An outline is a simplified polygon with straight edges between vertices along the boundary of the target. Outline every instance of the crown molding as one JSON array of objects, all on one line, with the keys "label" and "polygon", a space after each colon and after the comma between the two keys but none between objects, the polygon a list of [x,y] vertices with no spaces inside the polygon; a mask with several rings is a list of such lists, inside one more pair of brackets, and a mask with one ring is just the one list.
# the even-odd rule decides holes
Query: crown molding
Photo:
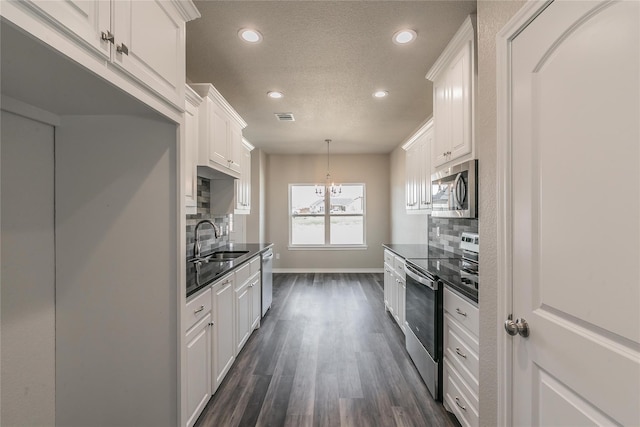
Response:
[{"label": "crown molding", "polygon": [[435,81],[440,73],[445,69],[448,64],[466,43],[471,42],[474,47],[474,28],[476,24],[476,14],[468,16],[444,50],[426,75],[426,80]]},{"label": "crown molding", "polygon": [[433,116],[432,116],[416,130],[401,146],[402,149],[406,151],[423,135],[433,127]]},{"label": "crown molding", "polygon": [[211,83],[195,83],[189,85],[202,97],[208,97],[218,104],[224,111],[244,129],[248,125],[237,112]]}]

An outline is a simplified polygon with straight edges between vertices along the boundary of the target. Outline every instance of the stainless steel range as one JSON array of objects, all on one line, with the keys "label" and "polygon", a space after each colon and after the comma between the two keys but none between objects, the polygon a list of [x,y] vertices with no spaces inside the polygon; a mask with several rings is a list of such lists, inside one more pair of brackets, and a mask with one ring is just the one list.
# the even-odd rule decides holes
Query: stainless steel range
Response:
[{"label": "stainless steel range", "polygon": [[406,336],[406,348],[429,391],[436,400],[442,400],[442,391],[443,323],[443,286],[450,286],[473,301],[478,302],[478,280],[479,240],[478,235],[473,233],[462,233],[460,246],[464,256],[460,257],[453,253],[430,249],[427,258],[410,258],[406,260],[406,321],[408,328]]},{"label": "stainless steel range", "polygon": [[406,260],[406,306],[406,321],[408,328],[406,336],[406,348],[429,391],[436,400],[442,400],[441,384],[442,380],[442,368],[441,363],[442,355],[443,283],[433,271],[432,265],[439,265],[446,262],[456,263],[460,260],[452,253],[430,249],[427,258],[411,258]]}]

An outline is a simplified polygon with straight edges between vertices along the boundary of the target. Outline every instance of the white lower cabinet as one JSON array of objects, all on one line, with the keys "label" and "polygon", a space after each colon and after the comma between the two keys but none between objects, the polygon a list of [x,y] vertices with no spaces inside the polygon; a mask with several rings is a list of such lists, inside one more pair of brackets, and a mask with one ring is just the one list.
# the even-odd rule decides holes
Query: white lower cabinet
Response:
[{"label": "white lower cabinet", "polygon": [[399,325],[402,331],[406,334],[405,320],[406,316],[405,308],[406,288],[406,281],[405,277],[400,275],[401,274],[396,273],[397,286],[396,287],[397,296],[396,297],[397,305],[397,309],[394,317]]},{"label": "white lower cabinet", "polygon": [[385,263],[384,264],[384,301],[385,309],[389,311],[404,333],[406,333],[405,320],[405,307],[406,279],[404,263],[404,259],[394,255],[389,251],[385,249],[384,254]]},{"label": "white lower cabinet", "polygon": [[212,290],[213,330],[212,352],[213,356],[212,363],[213,368],[212,375],[212,394],[216,391],[235,360],[234,329],[235,320],[234,315],[234,278],[233,274],[228,274],[213,285]]},{"label": "white lower cabinet", "polygon": [[237,356],[249,338],[253,330],[260,326],[261,314],[261,259],[258,255],[218,280],[208,288],[187,301],[185,321],[186,327],[186,372],[187,416],[186,427],[193,426],[212,395],[214,394],[235,362]]},{"label": "white lower cabinet", "polygon": [[262,287],[261,286],[261,273],[257,272],[250,280],[250,285],[252,296],[252,307],[251,326],[251,330],[255,330],[260,326],[261,314],[262,313],[261,308]]},{"label": "white lower cabinet", "polygon": [[235,295],[236,317],[236,334],[235,347],[236,355],[241,351],[249,337],[251,332],[252,296],[248,281],[241,283],[236,283]]},{"label": "white lower cabinet", "polygon": [[478,322],[479,314],[478,307],[448,288],[444,289],[444,344],[443,399],[445,408],[456,415],[459,422],[464,426],[479,426],[479,401],[478,397],[479,389],[479,326]]},{"label": "white lower cabinet", "polygon": [[187,379],[186,384],[187,406],[188,415],[187,424],[189,427],[194,425],[199,415],[206,405],[212,393],[211,382],[212,338],[212,323],[211,312],[209,311],[203,316],[202,320],[193,327],[187,332],[186,337]]}]

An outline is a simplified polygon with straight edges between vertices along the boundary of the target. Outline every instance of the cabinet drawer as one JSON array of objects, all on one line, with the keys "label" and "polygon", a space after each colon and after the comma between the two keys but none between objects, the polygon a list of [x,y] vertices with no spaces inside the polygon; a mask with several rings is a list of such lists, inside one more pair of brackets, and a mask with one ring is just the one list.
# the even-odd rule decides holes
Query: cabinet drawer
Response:
[{"label": "cabinet drawer", "polygon": [[200,320],[206,316],[211,310],[212,299],[211,298],[211,290],[210,288],[194,297],[187,302],[186,307],[185,329],[188,330]]},{"label": "cabinet drawer", "polygon": [[455,415],[462,426],[479,427],[478,401],[477,397],[465,384],[460,377],[455,369],[445,360],[444,371],[444,379],[445,385],[444,394],[444,398],[448,406]]},{"label": "cabinet drawer", "polygon": [[465,327],[476,339],[479,335],[479,309],[449,289],[445,287],[444,296],[444,308],[457,322]]},{"label": "cabinet drawer", "polygon": [[252,276],[261,269],[261,258],[260,256],[256,256],[249,262],[250,268],[250,275]]},{"label": "cabinet drawer", "polygon": [[394,263],[394,256],[390,251],[386,250],[384,250],[384,262],[388,264],[393,267]]},{"label": "cabinet drawer", "polygon": [[405,262],[404,258],[399,257],[395,255],[394,260],[393,267],[398,275],[400,275],[403,279],[405,276]]},{"label": "cabinet drawer", "polygon": [[251,267],[250,263],[246,263],[242,265],[242,266],[235,270],[235,277],[236,287],[238,287],[242,285],[248,280],[251,275]]},{"label": "cabinet drawer", "polygon": [[447,313],[445,323],[445,355],[454,366],[458,369],[460,374],[474,392],[478,393],[479,362],[477,342],[461,327],[457,326],[456,322],[452,320],[450,314]]}]

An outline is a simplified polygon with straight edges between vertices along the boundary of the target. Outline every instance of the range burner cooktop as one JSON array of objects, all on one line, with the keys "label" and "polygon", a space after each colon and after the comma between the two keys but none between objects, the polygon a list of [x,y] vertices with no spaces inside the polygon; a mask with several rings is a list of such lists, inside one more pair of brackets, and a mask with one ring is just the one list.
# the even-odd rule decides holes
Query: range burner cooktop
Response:
[{"label": "range burner cooktop", "polygon": [[[426,257],[407,258],[406,262],[411,265],[424,274],[432,276],[437,279],[442,281],[458,292],[474,302],[478,303],[478,286],[477,263],[471,262],[457,254],[433,247],[429,247],[428,253]],[[476,245],[477,245],[477,235],[472,235]],[[464,238],[469,238],[466,234]]]}]

